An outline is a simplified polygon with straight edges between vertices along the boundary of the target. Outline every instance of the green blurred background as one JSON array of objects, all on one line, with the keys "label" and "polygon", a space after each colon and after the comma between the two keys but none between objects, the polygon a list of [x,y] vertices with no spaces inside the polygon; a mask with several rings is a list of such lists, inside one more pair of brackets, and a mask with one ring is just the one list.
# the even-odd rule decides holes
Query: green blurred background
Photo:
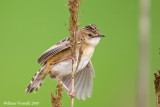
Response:
[{"label": "green blurred background", "polygon": [[[25,90],[30,81],[30,80],[40,67],[37,63],[38,57],[47,49],[51,46],[69,35],[67,28],[70,14],[66,6],[67,0],[0,0],[0,66],[0,106],[5,106],[4,101],[17,102],[17,101],[24,102],[39,102],[39,107],[51,107],[50,100],[50,96],[49,92],[54,91],[57,83],[57,81],[51,80],[48,76],[41,87],[36,94],[31,94],[25,93]],[[84,101],[75,99],[75,107],[137,107],[137,100],[139,69],[139,13],[140,15],[139,6],[139,0],[82,0],[80,8],[80,16],[79,21],[82,27],[88,24],[95,24],[99,27],[101,34],[106,35],[106,38],[101,39],[100,43],[96,48],[95,52],[92,58],[92,62],[96,73],[96,78],[94,78],[94,84],[92,97]],[[149,100],[148,103],[148,107],[155,107],[155,94],[153,82],[154,79],[153,72],[156,72],[159,67],[160,70],[160,56],[158,53],[160,46],[160,0],[151,0],[150,15],[150,23],[149,55],[150,65],[148,95]],[[70,107],[70,99],[64,91],[62,103],[63,107]]]}]

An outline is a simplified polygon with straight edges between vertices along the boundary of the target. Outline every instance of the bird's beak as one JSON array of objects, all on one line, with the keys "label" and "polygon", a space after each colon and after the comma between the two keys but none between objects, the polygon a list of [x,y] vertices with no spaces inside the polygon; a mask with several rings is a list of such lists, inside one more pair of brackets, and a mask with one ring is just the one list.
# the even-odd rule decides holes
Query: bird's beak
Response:
[{"label": "bird's beak", "polygon": [[98,37],[106,37],[103,35],[98,35]]}]

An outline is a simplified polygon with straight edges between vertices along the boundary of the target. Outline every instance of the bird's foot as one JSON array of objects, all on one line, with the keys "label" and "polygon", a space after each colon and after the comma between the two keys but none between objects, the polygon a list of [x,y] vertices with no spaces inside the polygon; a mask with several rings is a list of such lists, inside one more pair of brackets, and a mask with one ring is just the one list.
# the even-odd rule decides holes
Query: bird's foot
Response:
[{"label": "bird's foot", "polygon": [[74,62],[75,61],[76,63],[77,59],[76,56],[69,55],[68,58],[72,60]]},{"label": "bird's foot", "polygon": [[69,92],[69,94],[71,98],[74,98],[76,94],[76,91],[73,91],[73,93],[70,89]]},{"label": "bird's foot", "polygon": [[75,97],[75,93],[77,92],[73,91],[73,92],[70,90],[68,88],[61,80],[57,75],[56,78],[61,84],[62,82],[63,87],[67,90],[71,98],[74,98]]}]

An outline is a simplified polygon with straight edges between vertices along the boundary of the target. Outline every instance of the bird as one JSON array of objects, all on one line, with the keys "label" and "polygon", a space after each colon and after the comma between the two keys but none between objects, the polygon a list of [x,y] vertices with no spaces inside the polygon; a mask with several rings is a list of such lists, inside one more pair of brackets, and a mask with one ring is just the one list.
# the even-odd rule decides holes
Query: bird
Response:
[{"label": "bird", "polygon": [[[105,37],[106,36],[100,34],[98,27],[94,24],[90,24],[83,27],[77,31],[77,35],[79,39],[77,41],[82,51],[81,60],[79,61],[79,65],[76,71],[76,67],[78,64],[78,58],[80,54],[78,53],[80,53],[78,49],[76,49],[75,54],[75,56],[72,56],[71,51],[71,41],[70,43],[71,38],[69,37],[66,38],[57,43],[47,50],[41,55],[37,61],[42,67],[41,68],[32,78],[30,83],[26,89],[25,92],[29,92],[30,93],[34,91],[35,93],[39,89],[47,75],[49,75],[51,79],[54,79],[60,81],[63,85],[63,86],[66,91],[71,97],[75,97],[75,96],[79,99],[83,99],[84,101],[87,97],[91,97],[92,93],[93,83],[93,78],[95,77],[95,73],[91,60],[91,58],[94,52],[95,48],[95,47],[99,42],[101,37]],[[71,89],[72,69],[72,61],[74,61],[74,66],[75,74],[74,81],[75,92],[71,94]]]}]

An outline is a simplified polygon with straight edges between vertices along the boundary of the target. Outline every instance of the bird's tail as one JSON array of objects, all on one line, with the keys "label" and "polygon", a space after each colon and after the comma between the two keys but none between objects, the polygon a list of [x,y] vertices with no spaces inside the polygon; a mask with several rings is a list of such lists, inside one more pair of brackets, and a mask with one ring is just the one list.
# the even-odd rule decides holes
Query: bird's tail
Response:
[{"label": "bird's tail", "polygon": [[[30,83],[26,89],[25,92],[28,92],[31,93],[35,89],[35,91],[34,92],[36,92],[40,87],[41,86],[47,74],[47,73],[43,71],[45,70],[46,66],[43,66],[33,77]],[[36,88],[36,89],[35,88]]]}]

